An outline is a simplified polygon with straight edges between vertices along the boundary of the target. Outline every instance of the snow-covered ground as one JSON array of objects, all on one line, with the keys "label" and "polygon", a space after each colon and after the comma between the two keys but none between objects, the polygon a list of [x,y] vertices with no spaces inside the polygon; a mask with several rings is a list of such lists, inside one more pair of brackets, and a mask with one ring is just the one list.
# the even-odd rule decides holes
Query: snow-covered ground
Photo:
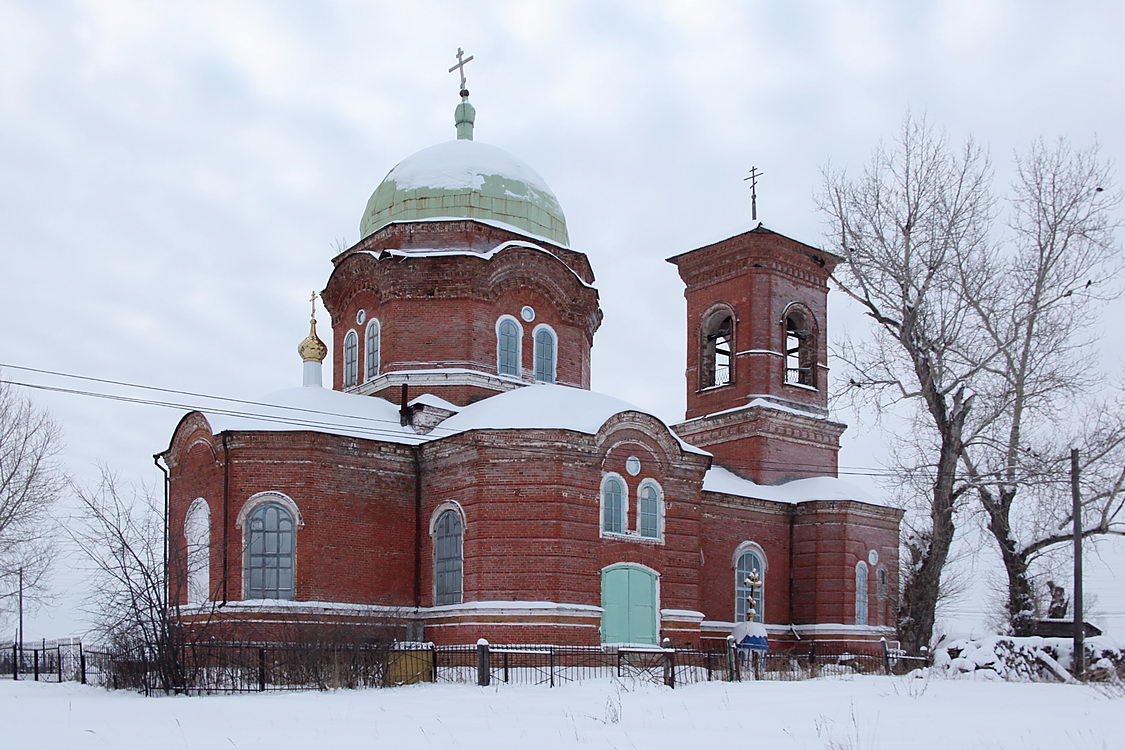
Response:
[{"label": "snow-covered ground", "polygon": [[77,685],[0,681],[0,724],[5,748],[149,750],[154,747],[295,750],[350,748],[533,748],[537,750],[582,746],[590,748],[932,748],[966,750],[1006,748],[1092,749],[1125,747],[1121,721],[1125,708],[1121,690],[1085,686],[888,677],[855,676],[796,682],[703,683],[676,688],[602,680],[556,688],[506,686],[486,689],[468,685],[424,685],[378,690],[149,698]]}]

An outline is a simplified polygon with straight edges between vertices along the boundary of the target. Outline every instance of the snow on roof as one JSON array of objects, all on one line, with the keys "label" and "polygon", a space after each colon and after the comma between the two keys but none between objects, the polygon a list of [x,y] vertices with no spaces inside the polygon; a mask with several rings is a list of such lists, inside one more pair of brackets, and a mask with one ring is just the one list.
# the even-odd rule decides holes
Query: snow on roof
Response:
[{"label": "snow on roof", "polygon": [[485,175],[498,175],[517,180],[553,197],[553,193],[540,175],[531,168],[504,150],[482,142],[470,140],[451,140],[428,147],[403,160],[387,174],[385,180],[394,180],[399,189],[435,188],[452,190],[465,188],[479,190],[483,185]]},{"label": "snow on roof", "polygon": [[410,428],[401,426],[398,407],[382,398],[345,393],[321,387],[308,386],[288,389],[269,394],[250,404],[242,404],[226,409],[201,410],[215,434],[228,430],[251,431],[309,431],[369,439],[411,444],[425,442],[428,438],[414,433]]},{"label": "snow on roof", "polygon": [[454,412],[458,412],[463,408],[451,402],[435,395],[427,393],[419,396],[407,402],[411,406],[418,405],[429,406]]},{"label": "snow on roof", "polygon": [[[216,435],[225,430],[248,431],[309,431],[410,444],[418,444],[473,430],[526,429],[558,429],[595,434],[608,419],[624,411],[646,412],[629,403],[611,396],[568,386],[537,384],[522,387],[487,398],[465,407],[459,407],[433,394],[423,394],[410,401],[459,412],[437,425],[429,435],[416,434],[411,428],[401,426],[398,406],[382,398],[348,393],[317,387],[290,388],[267,395],[256,401],[231,407],[201,410]],[[701,455],[711,454],[685,442],[669,430],[684,450]]]},{"label": "snow on roof", "polygon": [[[545,248],[530,242],[511,240],[502,243],[484,253],[469,250],[462,247],[407,249],[364,250],[363,252],[376,258],[387,257],[428,257],[451,256],[470,256],[489,260],[502,251],[512,247],[524,248],[547,254],[557,259],[557,255]],[[568,264],[563,264],[580,283],[589,288],[596,289],[594,285],[584,280]],[[512,227],[513,230],[525,234],[522,230]],[[500,224],[503,222],[484,222],[491,224]]]},{"label": "snow on roof", "polygon": [[765,398],[755,397],[746,404],[722,410],[690,419],[684,422],[688,423],[721,415],[741,411],[756,407],[765,408],[814,419],[827,420],[827,416],[808,410],[787,406]]},{"label": "snow on roof", "polygon": [[714,465],[704,476],[703,490],[745,497],[789,503],[819,500],[849,500],[879,506],[888,506],[886,502],[875,498],[857,486],[835,477],[813,477],[791,481],[780,485],[764,485],[745,479],[718,465]]},{"label": "snow on roof", "polygon": [[[452,221],[471,221],[512,232],[522,235],[536,241],[545,242],[569,250],[573,249],[569,243],[543,235],[535,233],[529,230],[498,219],[476,216],[459,216],[452,215],[415,218],[398,218],[388,221],[379,227],[397,224],[407,224],[425,222]],[[402,251],[408,254],[419,254],[416,252]]]},{"label": "snow on roof", "polygon": [[[621,399],[588,390],[558,385],[537,384],[523,387],[481,400],[464,408],[460,413],[444,421],[435,430],[435,436],[481,429],[564,429],[594,435],[608,419],[624,411],[647,412]],[[685,442],[669,430],[685,451],[710,456],[707,452]]]}]

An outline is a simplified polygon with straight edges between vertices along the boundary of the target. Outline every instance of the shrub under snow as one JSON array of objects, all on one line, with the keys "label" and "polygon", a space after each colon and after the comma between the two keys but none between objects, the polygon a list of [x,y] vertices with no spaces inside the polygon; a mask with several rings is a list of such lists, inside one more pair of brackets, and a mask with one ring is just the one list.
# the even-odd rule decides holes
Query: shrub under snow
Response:
[{"label": "shrub under snow", "polygon": [[[936,650],[933,667],[934,672],[947,676],[992,680],[998,679],[1020,681],[1068,681],[1072,679],[1073,640],[1068,638],[991,636],[985,638],[956,640]],[[1086,666],[1085,679],[1115,681],[1125,677],[1125,652],[1113,639],[1106,636],[1097,636],[1085,640]]]}]

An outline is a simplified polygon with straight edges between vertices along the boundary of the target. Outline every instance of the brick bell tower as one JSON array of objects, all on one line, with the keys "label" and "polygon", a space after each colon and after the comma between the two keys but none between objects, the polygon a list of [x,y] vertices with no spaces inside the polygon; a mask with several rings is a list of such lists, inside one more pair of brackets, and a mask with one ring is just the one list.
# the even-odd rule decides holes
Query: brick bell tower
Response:
[{"label": "brick bell tower", "polygon": [[714,453],[717,463],[752,481],[768,485],[811,476],[836,476],[839,438],[846,426],[828,419],[827,398],[827,280],[839,257],[767,229],[760,224],[754,229],[670,258],[686,285],[687,315],[686,420],[673,428],[684,440]]}]

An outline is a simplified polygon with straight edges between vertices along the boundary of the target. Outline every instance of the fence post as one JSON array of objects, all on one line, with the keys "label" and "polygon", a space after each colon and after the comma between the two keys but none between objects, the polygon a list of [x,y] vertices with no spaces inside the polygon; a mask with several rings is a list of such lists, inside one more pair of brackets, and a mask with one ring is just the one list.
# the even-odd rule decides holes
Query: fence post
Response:
[{"label": "fence post", "polygon": [[761,667],[762,653],[756,650],[751,652],[751,659],[752,661],[754,680],[761,680]]},{"label": "fence post", "polygon": [[502,653],[502,658],[503,680],[505,683],[509,683],[509,656],[506,651]]},{"label": "fence post", "polygon": [[86,657],[84,652],[80,651],[79,657],[80,667],[80,676],[81,684],[87,684],[86,661]]},{"label": "fence post", "polygon": [[62,649],[60,644],[57,648],[58,682],[61,684],[63,680],[62,653]]},{"label": "fence post", "polygon": [[549,674],[550,678],[549,682],[549,686],[553,688],[555,684],[554,674],[555,670],[555,648],[552,646],[549,653]]},{"label": "fence post", "polygon": [[667,686],[673,689],[675,688],[675,660],[674,662],[675,651],[671,647],[671,643],[669,638],[664,638],[662,642],[663,654],[663,661],[664,681]]},{"label": "fence post", "polygon": [[265,691],[266,675],[266,668],[265,647],[258,647],[258,688],[260,692]]},{"label": "fence post", "polygon": [[18,644],[14,642],[12,647],[13,657],[12,663],[13,667],[12,680],[18,680],[19,666],[19,659],[20,653]]},{"label": "fence post", "polygon": [[882,645],[884,661],[885,673],[888,675],[892,674],[891,660],[889,648],[886,638],[884,637],[880,639]]},{"label": "fence post", "polygon": [[39,649],[33,649],[34,680],[35,681],[39,681],[39,668],[40,664],[39,659]]},{"label": "fence post", "polygon": [[738,677],[737,660],[735,645],[733,636],[727,636],[727,661],[728,681],[737,681]]},{"label": "fence post", "polygon": [[490,682],[490,665],[489,642],[483,638],[477,640],[477,668],[478,675],[477,685],[484,687],[489,686]]}]

